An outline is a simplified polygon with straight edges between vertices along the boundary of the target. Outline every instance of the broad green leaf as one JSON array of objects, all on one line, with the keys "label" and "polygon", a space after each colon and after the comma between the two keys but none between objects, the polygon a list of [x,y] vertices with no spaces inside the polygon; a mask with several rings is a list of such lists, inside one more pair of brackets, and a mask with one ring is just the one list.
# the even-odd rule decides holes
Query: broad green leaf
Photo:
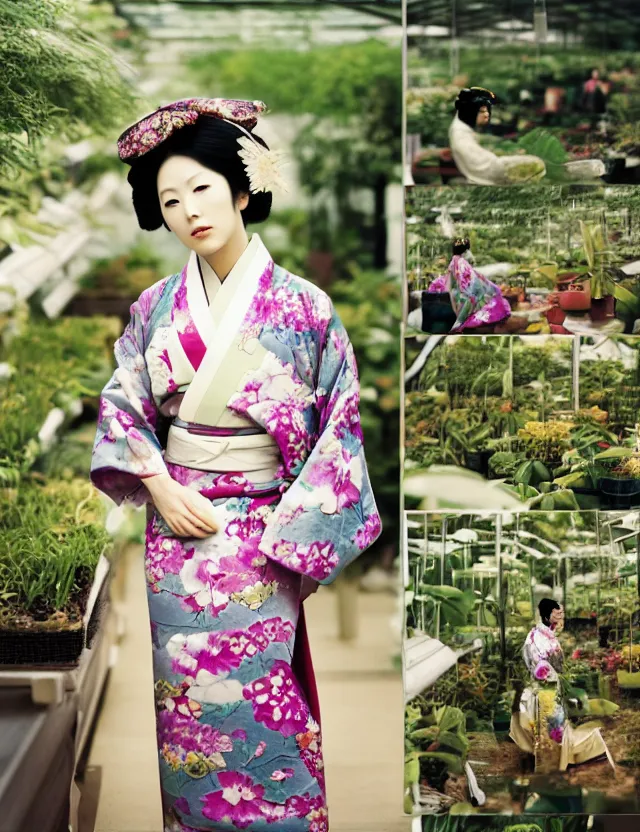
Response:
[{"label": "broad green leaf", "polygon": [[422,758],[435,759],[445,763],[449,772],[456,774],[462,774],[464,769],[463,762],[461,758],[454,755],[443,752],[422,752],[418,755]]},{"label": "broad green leaf", "polygon": [[610,701],[603,699],[589,699],[589,714],[597,716],[610,716],[617,712],[620,708],[620,706]]}]

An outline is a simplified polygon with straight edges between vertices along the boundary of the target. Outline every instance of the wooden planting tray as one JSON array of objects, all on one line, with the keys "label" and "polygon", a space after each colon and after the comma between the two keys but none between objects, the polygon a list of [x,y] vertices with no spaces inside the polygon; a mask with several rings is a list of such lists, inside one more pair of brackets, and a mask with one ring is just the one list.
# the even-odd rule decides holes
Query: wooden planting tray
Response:
[{"label": "wooden planting tray", "polygon": [[[103,611],[108,601],[109,593],[110,562],[103,554],[98,562],[92,588],[88,600],[82,628],[74,631],[43,631],[37,632],[5,630],[0,630],[0,666],[6,670],[27,667],[38,669],[51,667],[67,668],[76,666],[84,649],[90,647],[98,630]],[[4,674],[0,671],[0,686],[3,685]]]}]

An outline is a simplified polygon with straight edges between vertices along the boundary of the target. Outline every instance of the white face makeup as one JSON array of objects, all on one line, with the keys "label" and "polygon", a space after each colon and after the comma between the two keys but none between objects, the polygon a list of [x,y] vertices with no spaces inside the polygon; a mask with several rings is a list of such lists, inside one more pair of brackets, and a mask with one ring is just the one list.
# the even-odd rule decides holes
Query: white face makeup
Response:
[{"label": "white face makeup", "polygon": [[476,126],[483,126],[489,123],[490,119],[490,113],[488,107],[482,106],[478,111],[476,122]]},{"label": "white face makeup", "polygon": [[205,259],[211,258],[227,246],[241,239],[246,240],[241,213],[248,203],[248,195],[241,195],[234,206],[230,187],[225,177],[189,157],[176,155],[168,158],[160,168],[157,178],[157,188],[163,217],[168,227],[186,247],[195,251]]}]

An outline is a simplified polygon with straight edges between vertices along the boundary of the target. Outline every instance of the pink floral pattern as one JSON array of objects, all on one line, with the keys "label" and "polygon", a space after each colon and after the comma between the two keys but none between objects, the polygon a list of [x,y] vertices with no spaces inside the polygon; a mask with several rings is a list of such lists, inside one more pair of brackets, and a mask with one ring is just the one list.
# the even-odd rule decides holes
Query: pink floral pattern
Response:
[{"label": "pink floral pattern", "polygon": [[120,159],[128,162],[145,154],[159,145],[180,128],[194,124],[201,115],[224,119],[237,124],[250,131],[256,126],[259,115],[267,111],[264,102],[221,99],[192,98],[177,101],[165,106],[146,116],[123,132],[118,141],[118,151]]},{"label": "pink floral pattern", "polygon": [[244,697],[252,702],[255,720],[280,733],[287,737],[293,736],[301,731],[306,725],[309,715],[309,710],[297,682],[292,674],[290,665],[282,661],[275,661],[268,675],[254,681],[245,687],[243,691]]},{"label": "pink floral pattern", "polygon": [[264,621],[258,620],[246,630],[213,631],[207,634],[203,645],[201,636],[184,636],[182,642],[176,640],[172,648],[175,655],[172,666],[173,673],[177,675],[194,675],[202,669],[215,676],[237,670],[246,659],[251,659],[261,652],[265,652],[273,643],[286,643],[293,637],[294,629],[290,623],[277,618]]},{"label": "pink floral pattern", "polygon": [[265,820],[272,824],[292,818],[306,818],[310,825],[304,827],[311,832],[328,832],[328,825],[326,807],[318,798],[313,799],[307,795],[290,798],[283,804],[277,804],[264,799],[265,788],[253,781],[251,777],[233,772],[223,772],[218,775],[219,783],[222,788],[205,796],[203,814],[211,820],[235,824],[235,828],[244,829],[260,820]]},{"label": "pink floral pattern", "polygon": [[158,585],[168,574],[178,575],[186,559],[193,555],[194,549],[185,547],[181,540],[174,538],[161,538],[151,534],[147,528],[146,539],[145,571],[148,585],[153,592],[160,592]]}]

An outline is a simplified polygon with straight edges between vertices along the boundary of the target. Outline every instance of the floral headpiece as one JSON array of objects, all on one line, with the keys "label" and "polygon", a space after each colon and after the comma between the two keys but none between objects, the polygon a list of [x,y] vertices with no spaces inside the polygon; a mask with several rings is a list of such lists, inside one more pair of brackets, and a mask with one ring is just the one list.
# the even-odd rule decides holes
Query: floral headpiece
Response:
[{"label": "floral headpiece", "polygon": [[260,114],[266,112],[266,105],[260,101],[252,101],[221,99],[192,98],[178,101],[161,107],[125,130],[118,139],[118,153],[121,160],[129,164],[157,147],[182,127],[193,125],[200,116],[214,117],[235,125],[244,135],[237,140],[241,147],[239,155],[245,166],[252,193],[276,189],[287,190],[279,170],[283,162],[283,152],[272,151],[260,144],[250,131],[256,126]]}]

